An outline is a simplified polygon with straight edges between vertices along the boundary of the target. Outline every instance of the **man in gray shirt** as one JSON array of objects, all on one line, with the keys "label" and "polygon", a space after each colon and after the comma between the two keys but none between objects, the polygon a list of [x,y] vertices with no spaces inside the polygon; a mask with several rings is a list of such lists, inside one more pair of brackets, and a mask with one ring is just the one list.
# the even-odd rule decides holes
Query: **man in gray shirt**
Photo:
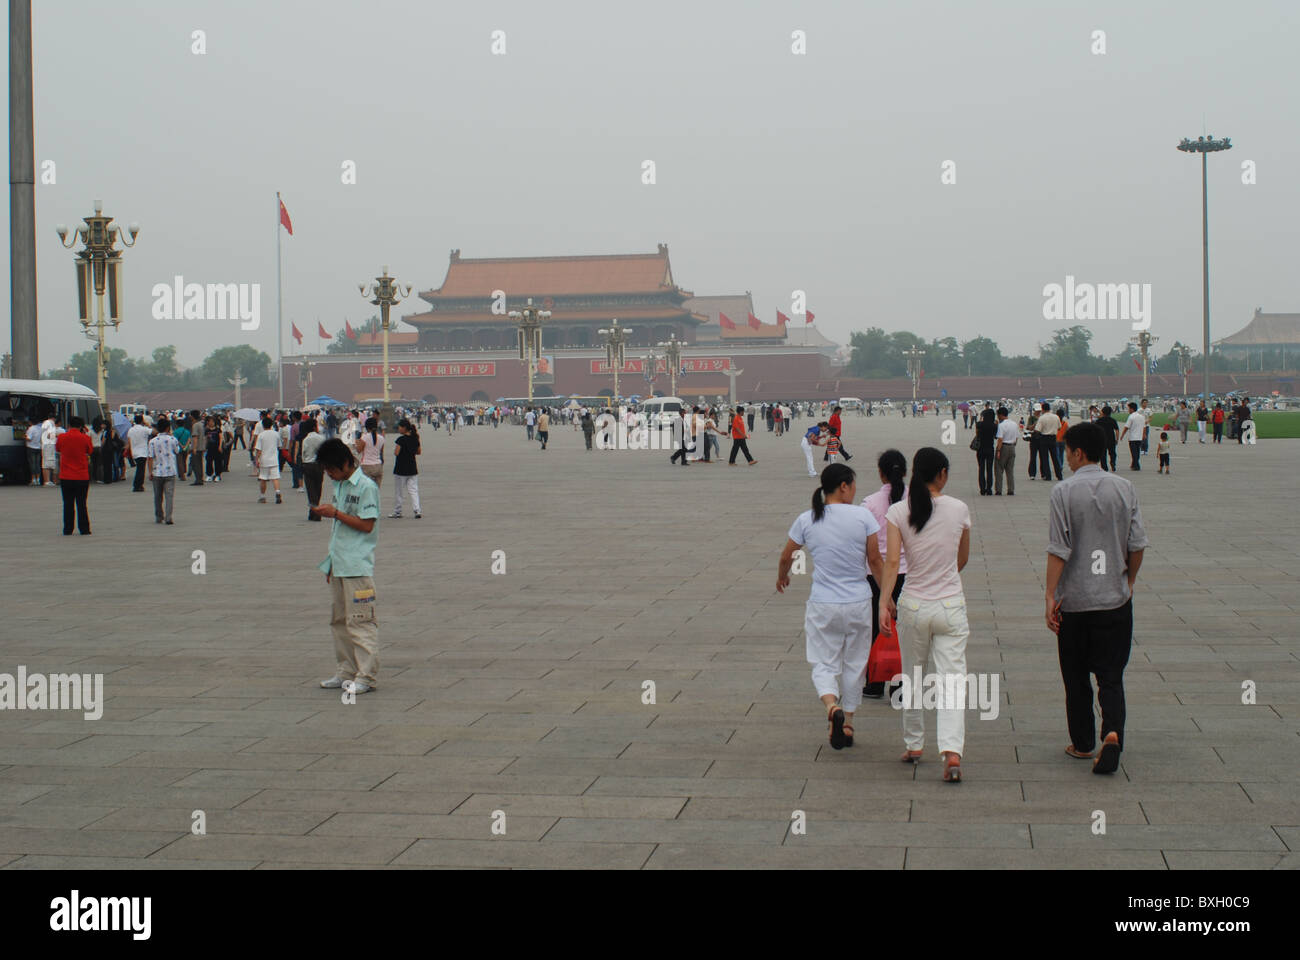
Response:
[{"label": "man in gray shirt", "polygon": [[1093,766],[1093,773],[1112,773],[1117,769],[1124,736],[1125,710],[1123,672],[1130,655],[1133,627],[1132,590],[1148,541],[1142,522],[1134,484],[1098,466],[1106,444],[1102,429],[1089,422],[1069,427],[1064,438],[1071,477],[1057,485],[1051,493],[1046,598],[1046,626],[1058,636],[1058,654],[1066,696],[1067,720],[1071,741],[1065,753],[1078,758],[1092,758],[1096,734],[1090,673],[1097,676],[1096,697],[1100,707],[1102,744]]}]

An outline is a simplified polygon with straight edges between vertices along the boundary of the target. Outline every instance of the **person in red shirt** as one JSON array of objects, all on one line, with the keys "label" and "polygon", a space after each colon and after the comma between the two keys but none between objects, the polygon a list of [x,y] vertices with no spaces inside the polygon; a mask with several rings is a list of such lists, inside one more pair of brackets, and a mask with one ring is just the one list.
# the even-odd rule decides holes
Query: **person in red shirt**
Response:
[{"label": "person in red shirt", "polygon": [[70,429],[58,437],[56,444],[60,465],[60,486],[63,502],[63,535],[71,535],[73,529],[74,507],[79,534],[91,535],[87,503],[88,489],[90,481],[89,467],[94,448],[91,438],[86,434],[83,419],[73,416],[69,420]]},{"label": "person in red shirt", "polygon": [[[840,440],[838,453],[842,455],[846,463],[853,458],[842,445],[842,424],[841,417],[842,407],[837,405],[828,421],[831,435]],[[823,459],[825,463],[832,454],[828,447]]]},{"label": "person in red shirt", "polygon": [[753,466],[757,461],[750,455],[746,442],[747,436],[743,405],[737,408],[732,420],[730,433],[733,443],[729,459],[729,465],[736,465],[736,457],[738,452],[743,452],[749,465]]}]

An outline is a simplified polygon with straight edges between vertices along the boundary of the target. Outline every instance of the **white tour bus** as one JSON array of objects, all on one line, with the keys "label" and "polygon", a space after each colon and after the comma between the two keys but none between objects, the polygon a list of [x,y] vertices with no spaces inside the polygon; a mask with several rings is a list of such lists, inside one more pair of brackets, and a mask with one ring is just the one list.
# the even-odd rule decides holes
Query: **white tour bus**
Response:
[{"label": "white tour bus", "polygon": [[65,427],[70,416],[80,416],[89,427],[95,418],[103,415],[96,391],[71,381],[0,379],[0,482],[26,482],[28,469],[25,450],[27,429],[33,423],[40,423],[53,414],[57,416]]}]

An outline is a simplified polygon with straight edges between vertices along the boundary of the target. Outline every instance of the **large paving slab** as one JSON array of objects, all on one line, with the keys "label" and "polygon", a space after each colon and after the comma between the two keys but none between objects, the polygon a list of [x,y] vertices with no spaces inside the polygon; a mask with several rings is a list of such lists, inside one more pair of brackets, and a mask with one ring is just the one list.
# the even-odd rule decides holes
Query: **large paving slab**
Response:
[{"label": "large paving slab", "polygon": [[[315,684],[333,671],[327,588],[314,566],[325,553],[329,525],[307,522],[303,494],[286,489],[284,505],[259,505],[245,467],[219,485],[178,489],[175,526],[154,525],[150,497],[121,484],[90,490],[93,537],[61,537],[57,491],[0,488],[0,576],[8,589],[0,634],[0,673],[101,673],[104,713],[0,710],[0,865],[6,869],[155,868],[883,868],[1294,869],[1300,836],[1300,513],[1295,508],[1300,441],[1264,441],[1253,447],[1174,445],[1173,476],[1133,473],[1151,540],[1137,588],[1126,751],[1118,775],[1103,779],[1061,753],[1067,739],[1055,643],[1041,621],[1049,483],[1028,480],[1021,450],[1015,498],[976,496],[975,459],[959,431],[949,489],[973,510],[972,554],[962,578],[971,613],[970,670],[999,676],[998,717],[968,715],[963,784],[942,785],[936,755],[914,769],[898,763],[901,718],[885,702],[863,705],[854,749],[832,752],[803,654],[804,575],[784,597],[774,591],[776,560],[790,522],[811,498],[796,435],[778,439],[760,428],[751,444],[759,465],[671,467],[659,452],[585,452],[580,435],[561,426],[543,452],[517,426],[426,436],[420,465],[424,519],[381,520],[378,571],[382,687],[350,705]],[[862,496],[876,488],[874,458],[882,449],[940,445],[940,418],[849,418],[845,422]],[[491,573],[493,551],[505,551],[506,574]],[[190,829],[203,810],[207,834]]]}]

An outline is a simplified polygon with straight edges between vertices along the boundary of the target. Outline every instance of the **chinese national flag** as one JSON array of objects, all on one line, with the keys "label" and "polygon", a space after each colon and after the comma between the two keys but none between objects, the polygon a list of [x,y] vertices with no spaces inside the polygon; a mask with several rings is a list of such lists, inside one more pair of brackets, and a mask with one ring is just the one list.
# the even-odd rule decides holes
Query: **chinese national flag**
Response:
[{"label": "chinese national flag", "polygon": [[357,340],[357,333],[351,327],[349,322],[345,320],[345,332],[348,339]]},{"label": "chinese national flag", "polygon": [[303,342],[303,335],[291,321],[291,336],[297,341],[300,346]]},{"label": "chinese national flag", "polygon": [[811,311],[805,310],[806,324],[810,324],[814,322],[815,316]]},{"label": "chinese national flag", "polygon": [[279,203],[280,223],[292,237],[293,234],[293,227],[287,209],[281,200]]},{"label": "chinese national flag", "polygon": [[748,323],[751,328],[758,330],[761,328],[761,321],[750,312],[748,315]]},{"label": "chinese national flag", "polygon": [[790,318],[785,315],[780,311],[778,309],[777,314],[777,322],[778,326],[782,326],[787,324],[790,322]]},{"label": "chinese national flag", "polygon": [[918,379],[923,379],[925,370],[921,369],[920,369],[918,373]]},{"label": "chinese national flag", "polygon": [[322,339],[328,339],[332,340],[335,338],[325,330],[322,324],[318,320],[318,336]]},{"label": "chinese national flag", "polygon": [[731,330],[736,330],[737,328],[735,323],[723,313],[719,312],[719,322],[722,329]]},{"label": "chinese national flag", "polygon": [[1138,370],[1141,371],[1142,367],[1141,362],[1139,358],[1133,357],[1133,361]]}]

